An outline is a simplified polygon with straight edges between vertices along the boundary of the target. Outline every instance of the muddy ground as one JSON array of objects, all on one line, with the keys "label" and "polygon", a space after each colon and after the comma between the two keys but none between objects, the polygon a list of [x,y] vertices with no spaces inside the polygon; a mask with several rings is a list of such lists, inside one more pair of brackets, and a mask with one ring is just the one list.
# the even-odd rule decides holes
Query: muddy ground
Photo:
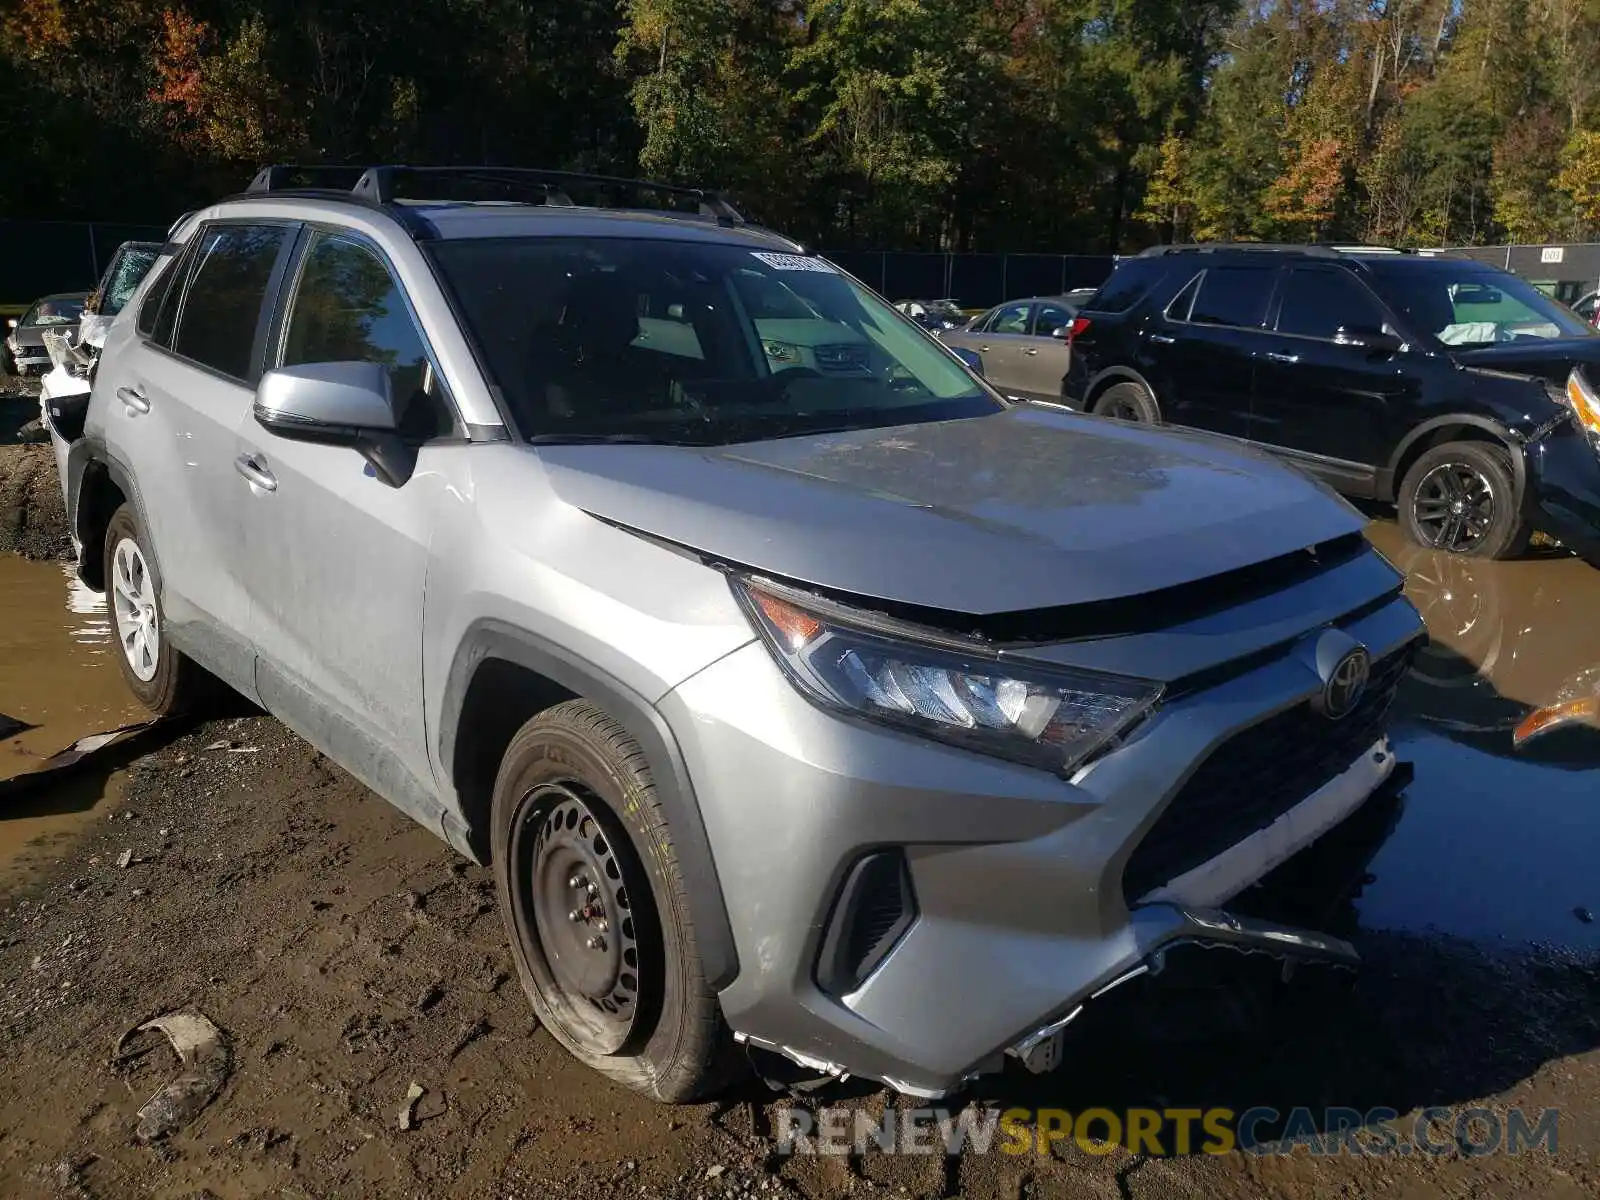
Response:
[{"label": "muddy ground", "polygon": [[[631,1095],[575,1064],[534,1021],[506,953],[491,880],[270,719],[242,708],[160,731],[133,752],[109,754],[85,774],[1,801],[0,821],[79,810],[83,821],[29,844],[0,875],[0,1197],[572,1197],[919,1196],[1015,1200],[1049,1197],[1600,1196],[1600,967],[1588,945],[1371,930],[1343,905],[1328,920],[1357,941],[1366,965],[1355,979],[1311,974],[1283,987],[1249,975],[1247,1019],[1201,1033],[1190,1001],[1145,994],[1146,1007],[1090,1012],[1072,1031],[1067,1069],[1047,1078],[1004,1076],[974,1094],[1000,1106],[1389,1107],[1406,1114],[1433,1105],[1562,1109],[1555,1155],[1332,1158],[1094,1156],[1061,1142],[1049,1156],[778,1158],[770,1136],[788,1100],[753,1082],[716,1104],[665,1109]],[[135,1112],[178,1068],[168,1046],[152,1033],[115,1047],[134,1024],[177,1008],[202,1012],[228,1034],[232,1066],[224,1089],[185,1128],[153,1147],[134,1139]],[[0,538],[19,509],[25,548],[54,554],[62,540],[47,518],[55,481],[41,448],[0,446],[0,501]],[[821,1098],[875,1112],[891,1101],[880,1089],[844,1084]],[[1533,871],[1522,888],[1492,880],[1495,906],[1542,905]],[[1564,892],[1551,928],[1585,930]],[[424,1087],[410,1130],[398,1120],[410,1084]],[[1592,821],[1567,832],[1600,857]],[[1430,857],[1446,859],[1456,843],[1446,822]]]},{"label": "muddy ground", "polygon": [[0,553],[19,553],[30,559],[64,558],[71,550],[66,533],[65,516],[53,455],[39,424],[39,401],[9,377],[0,375]]}]

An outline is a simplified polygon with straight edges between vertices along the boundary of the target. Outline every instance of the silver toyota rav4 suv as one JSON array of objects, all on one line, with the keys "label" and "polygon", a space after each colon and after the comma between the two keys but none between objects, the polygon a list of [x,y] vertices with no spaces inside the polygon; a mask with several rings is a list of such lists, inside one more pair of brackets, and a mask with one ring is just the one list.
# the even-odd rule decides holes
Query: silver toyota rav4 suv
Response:
[{"label": "silver toyota rav4 suv", "polygon": [[1265,951],[1288,960],[1353,960],[1345,941],[1229,913],[1228,901],[1359,808],[1393,771],[1386,712],[1422,629],[1392,567],[1363,541],[1360,516],[1314,481],[1237,443],[1002,401],[965,364],[877,295],[800,244],[751,224],[711,193],[549,172],[376,167],[333,186],[300,187],[287,167],[179,223],[153,271],[111,329],[65,477],[84,582],[109,594],[129,685],[157,713],[183,709],[216,678],[258,703],[404,811],[493,871],[520,979],[543,1026],[582,1061],[660,1100],[679,1101],[717,1089],[753,1048],[825,1073],[870,1076],[917,1097],[944,1094],[1013,1056],[1035,1070],[1054,1064],[1073,1015],[1184,945]]}]

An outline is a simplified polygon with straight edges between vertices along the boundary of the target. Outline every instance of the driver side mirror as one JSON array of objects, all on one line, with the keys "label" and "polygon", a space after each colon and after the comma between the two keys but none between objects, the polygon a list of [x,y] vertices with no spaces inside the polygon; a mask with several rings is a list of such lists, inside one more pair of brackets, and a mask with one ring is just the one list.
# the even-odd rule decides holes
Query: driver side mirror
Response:
[{"label": "driver side mirror", "polygon": [[1366,350],[1372,353],[1391,355],[1399,352],[1405,344],[1399,336],[1387,330],[1374,327],[1341,325],[1335,332],[1334,340],[1335,344]]},{"label": "driver side mirror", "polygon": [[7,319],[6,326],[10,329],[14,329],[18,327],[18,318],[12,317]]},{"label": "driver side mirror", "polygon": [[402,486],[415,470],[416,450],[400,439],[388,368],[381,364],[366,362],[332,362],[281,367],[265,372],[257,388],[253,414],[259,426],[284,439],[354,448],[372,466],[377,476],[392,487]]}]

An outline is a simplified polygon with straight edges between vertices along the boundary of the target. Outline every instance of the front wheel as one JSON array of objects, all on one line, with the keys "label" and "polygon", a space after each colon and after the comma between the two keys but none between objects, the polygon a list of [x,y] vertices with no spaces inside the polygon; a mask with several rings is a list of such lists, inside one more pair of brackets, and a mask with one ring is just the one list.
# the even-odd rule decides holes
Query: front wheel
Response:
[{"label": "front wheel", "polygon": [[578,1060],[635,1090],[667,1103],[696,1099],[730,1082],[737,1060],[716,999],[704,977],[681,870],[645,757],[630,735],[598,707],[581,700],[559,704],[527,722],[512,740],[501,763],[492,801],[492,848],[501,908],[519,975],[541,1024]]},{"label": "front wheel", "polygon": [[1397,498],[1398,515],[1403,530],[1412,541],[1444,552],[1488,559],[1517,558],[1526,548],[1533,532],[1521,506],[1507,450],[1484,442],[1455,442],[1434,447],[1423,453],[1404,475]]}]

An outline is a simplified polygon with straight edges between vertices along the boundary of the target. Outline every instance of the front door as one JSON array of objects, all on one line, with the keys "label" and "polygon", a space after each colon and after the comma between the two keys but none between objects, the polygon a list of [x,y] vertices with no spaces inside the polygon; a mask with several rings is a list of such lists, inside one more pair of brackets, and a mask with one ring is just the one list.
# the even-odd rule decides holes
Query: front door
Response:
[{"label": "front door", "polygon": [[1347,269],[1297,265],[1284,274],[1275,326],[1274,343],[1258,360],[1249,435],[1252,440],[1305,457],[1329,479],[1358,493],[1387,459],[1418,390],[1411,356],[1336,342],[1335,335],[1341,327],[1351,331],[1394,331],[1392,320],[1377,298]]},{"label": "front door", "polygon": [[974,330],[963,333],[959,338],[946,336],[945,340],[951,344],[975,350],[982,359],[985,379],[1004,395],[1021,395],[1021,384],[1023,351],[1028,340],[1030,306],[1026,300],[1003,305],[991,312]]},{"label": "front door", "polygon": [[235,477],[243,498],[243,539],[249,565],[245,578],[253,608],[258,692],[267,708],[390,800],[428,823],[437,824],[437,807],[423,724],[422,643],[423,607],[434,515],[449,499],[437,466],[440,456],[465,449],[446,445],[455,429],[454,416],[416,321],[386,260],[372,245],[347,234],[311,232],[292,287],[287,289],[281,335],[268,357],[269,366],[364,360],[388,364],[403,435],[420,446],[417,470],[402,487],[391,487],[352,449],[275,437],[250,419],[239,430],[235,454],[251,468],[249,478]]}]

